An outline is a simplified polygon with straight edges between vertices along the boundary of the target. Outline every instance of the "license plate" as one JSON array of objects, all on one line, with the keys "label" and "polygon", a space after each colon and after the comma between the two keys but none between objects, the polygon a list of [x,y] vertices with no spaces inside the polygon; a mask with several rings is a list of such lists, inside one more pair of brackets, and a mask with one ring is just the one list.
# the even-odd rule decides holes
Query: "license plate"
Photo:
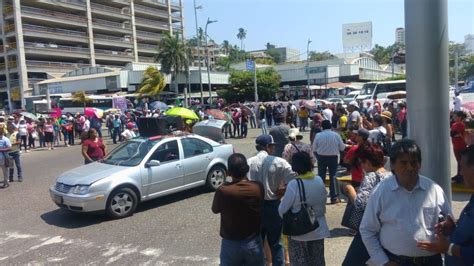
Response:
[{"label": "license plate", "polygon": [[63,197],[58,195],[54,195],[53,200],[54,198],[54,201],[58,204],[63,204]]}]

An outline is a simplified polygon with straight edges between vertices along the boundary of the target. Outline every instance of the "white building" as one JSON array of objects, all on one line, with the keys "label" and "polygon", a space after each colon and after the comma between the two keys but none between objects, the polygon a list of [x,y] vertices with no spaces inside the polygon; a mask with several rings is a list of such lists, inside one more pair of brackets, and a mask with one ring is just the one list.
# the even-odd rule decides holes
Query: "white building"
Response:
[{"label": "white building", "polygon": [[343,49],[344,53],[369,51],[372,47],[372,22],[363,22],[361,23],[351,23],[342,25],[342,39]]},{"label": "white building", "polygon": [[395,43],[399,43],[404,45],[405,43],[405,29],[402,27],[400,27],[396,29],[395,34]]}]

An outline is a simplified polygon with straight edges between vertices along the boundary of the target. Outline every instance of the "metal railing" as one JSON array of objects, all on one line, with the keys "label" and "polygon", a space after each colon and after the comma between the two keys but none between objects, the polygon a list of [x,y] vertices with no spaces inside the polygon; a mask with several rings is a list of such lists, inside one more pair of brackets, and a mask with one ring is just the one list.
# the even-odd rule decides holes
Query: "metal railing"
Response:
[{"label": "metal railing", "polygon": [[130,15],[130,13],[126,14],[122,14],[122,9],[110,6],[108,6],[100,4],[95,3],[91,3],[91,10],[94,11],[94,9],[105,11],[108,13],[118,14],[121,15],[125,16]]},{"label": "metal railing", "polygon": [[134,7],[135,11],[139,11],[144,12],[148,14],[156,14],[161,15],[165,17],[168,17],[168,12],[154,8],[141,6],[142,5],[135,4]]},{"label": "metal railing", "polygon": [[141,18],[136,18],[135,20],[137,24],[139,23],[143,25],[152,26],[154,26],[165,30],[169,29],[168,25],[167,23],[163,23],[158,21]]},{"label": "metal railing", "polygon": [[102,40],[115,41],[113,42],[131,43],[132,40],[130,36],[130,38],[121,37],[106,35],[98,34],[94,34],[94,39]]},{"label": "metal railing", "polygon": [[157,50],[157,45],[141,44],[137,44],[138,48],[149,49],[153,50]]},{"label": "metal railing", "polygon": [[138,62],[144,62],[153,63],[155,62],[154,58],[150,57],[147,57],[139,56],[138,60],[140,61]]},{"label": "metal railing", "polygon": [[98,54],[113,55],[128,56],[132,57],[133,56],[131,52],[125,52],[109,50],[95,49],[95,53]]},{"label": "metal railing", "polygon": [[153,33],[145,31],[137,30],[137,35],[146,36],[154,38],[161,38],[165,35],[158,33]]},{"label": "metal railing", "polygon": [[89,64],[74,63],[54,62],[44,61],[26,60],[26,65],[32,67],[44,67],[63,68],[74,68],[90,66]]},{"label": "metal railing", "polygon": [[58,18],[62,18],[68,20],[73,20],[78,22],[82,22],[86,23],[87,22],[86,18],[66,13],[51,11],[43,9],[28,7],[21,7],[22,13],[28,14],[32,14],[42,16]]},{"label": "metal railing", "polygon": [[87,34],[84,32],[75,31],[62,29],[53,28],[40,26],[25,24],[23,25],[23,29],[42,32],[47,32],[59,34],[68,35],[72,35],[84,37],[87,37]]},{"label": "metal railing", "polygon": [[92,19],[93,26],[96,25],[108,26],[122,29],[126,30],[130,30],[131,28],[131,27],[130,23],[126,24],[122,23],[113,22],[105,20],[97,19]]},{"label": "metal railing", "polygon": [[52,44],[39,43],[35,43],[25,42],[24,45],[25,47],[37,49],[55,51],[59,51],[57,50],[64,51],[70,51],[84,53],[88,53],[90,52],[89,48],[75,47],[71,46],[67,46]]}]

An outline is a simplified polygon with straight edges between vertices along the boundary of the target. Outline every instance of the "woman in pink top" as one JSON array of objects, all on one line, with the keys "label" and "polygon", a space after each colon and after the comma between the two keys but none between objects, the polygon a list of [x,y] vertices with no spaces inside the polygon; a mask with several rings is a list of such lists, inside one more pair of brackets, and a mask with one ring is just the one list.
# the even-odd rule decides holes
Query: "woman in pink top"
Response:
[{"label": "woman in pink top", "polygon": [[51,119],[49,118],[44,126],[44,130],[46,146],[48,147],[48,151],[49,150],[55,149],[53,148],[54,134],[54,126],[52,123]]}]

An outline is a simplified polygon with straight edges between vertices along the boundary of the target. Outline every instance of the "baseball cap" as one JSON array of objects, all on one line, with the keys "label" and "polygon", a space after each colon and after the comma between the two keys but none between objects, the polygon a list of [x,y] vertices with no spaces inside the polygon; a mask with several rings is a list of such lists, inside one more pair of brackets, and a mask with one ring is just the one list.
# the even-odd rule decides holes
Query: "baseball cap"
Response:
[{"label": "baseball cap", "polygon": [[358,102],[353,100],[354,101],[352,101],[348,104],[351,105],[357,108],[359,108],[359,106]]},{"label": "baseball cap", "polygon": [[274,145],[275,143],[272,136],[270,135],[265,134],[258,136],[256,139],[256,145],[263,147],[266,147],[268,145]]},{"label": "baseball cap", "polygon": [[366,129],[362,128],[358,130],[357,133],[360,136],[364,139],[368,139],[370,134],[370,132]]}]

